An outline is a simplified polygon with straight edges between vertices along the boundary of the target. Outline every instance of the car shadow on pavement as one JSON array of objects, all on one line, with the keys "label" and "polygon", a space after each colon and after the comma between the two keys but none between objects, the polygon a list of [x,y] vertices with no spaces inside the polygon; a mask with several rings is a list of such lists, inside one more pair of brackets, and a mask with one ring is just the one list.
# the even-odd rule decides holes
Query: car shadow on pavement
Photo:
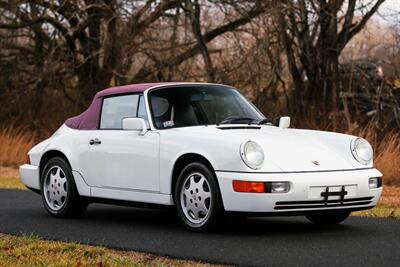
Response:
[{"label": "car shadow on pavement", "polygon": [[[248,236],[257,235],[288,235],[299,234],[304,235],[305,233],[314,234],[328,233],[332,234],[340,232],[343,233],[347,231],[351,231],[358,228],[351,225],[346,221],[341,224],[325,227],[313,225],[304,216],[288,217],[253,217],[247,218],[232,216],[227,216],[222,224],[213,234],[231,234]],[[146,228],[151,227],[165,231],[169,230],[187,232],[180,223],[174,210],[173,209],[157,210],[115,206],[107,205],[95,205],[90,206],[86,214],[81,218],[76,219],[89,224],[92,223],[105,225],[122,227],[126,226],[131,227],[133,226]]]}]

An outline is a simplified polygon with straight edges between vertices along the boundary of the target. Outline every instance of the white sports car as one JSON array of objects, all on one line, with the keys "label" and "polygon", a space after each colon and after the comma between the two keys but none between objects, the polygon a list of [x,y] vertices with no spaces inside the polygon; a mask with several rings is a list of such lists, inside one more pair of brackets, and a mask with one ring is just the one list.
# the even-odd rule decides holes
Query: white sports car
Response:
[{"label": "white sports car", "polygon": [[381,173],[373,167],[373,153],[370,144],[365,139],[343,134],[309,130],[289,129],[290,118],[281,117],[278,127],[274,125],[235,89],[224,85],[195,83],[158,83],[130,85],[110,88],[97,93],[90,107],[80,115],[69,119],[50,137],[30,150],[27,163],[20,167],[21,180],[29,188],[41,194],[45,209],[53,216],[64,217],[82,214],[90,203],[97,202],[134,205],[141,203],[175,206],[179,217],[185,226],[194,231],[204,231],[216,226],[226,212],[250,215],[305,215],[310,221],[320,224],[339,223],[349,216],[351,211],[369,209],[377,205],[382,189]]}]

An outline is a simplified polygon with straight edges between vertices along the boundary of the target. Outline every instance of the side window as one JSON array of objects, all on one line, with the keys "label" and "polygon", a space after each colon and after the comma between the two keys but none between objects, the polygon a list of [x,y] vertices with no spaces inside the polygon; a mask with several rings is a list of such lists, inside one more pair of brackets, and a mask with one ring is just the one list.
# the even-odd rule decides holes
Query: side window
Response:
[{"label": "side window", "polygon": [[129,117],[137,117],[137,111],[138,105],[139,95],[124,95],[122,96],[117,96],[105,98],[103,101],[100,124],[100,129],[122,129],[122,119]]},{"label": "side window", "polygon": [[145,105],[144,96],[142,95],[140,95],[139,100],[138,114],[137,117],[139,118],[143,118],[145,120],[146,124],[147,127],[149,128],[148,116]]}]

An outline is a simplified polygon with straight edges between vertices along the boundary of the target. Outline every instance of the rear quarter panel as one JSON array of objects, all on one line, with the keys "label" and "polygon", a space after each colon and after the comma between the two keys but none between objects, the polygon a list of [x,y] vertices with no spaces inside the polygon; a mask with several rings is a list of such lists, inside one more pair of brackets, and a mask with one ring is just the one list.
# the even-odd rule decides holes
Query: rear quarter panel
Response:
[{"label": "rear quarter panel", "polygon": [[89,152],[88,148],[89,144],[89,140],[92,131],[79,130],[75,130],[63,125],[50,137],[38,144],[30,150],[29,155],[31,160],[31,164],[37,166],[44,167],[45,166],[40,166],[40,162],[44,154],[50,151],[57,151],[62,153],[65,155],[69,162],[73,171],[77,171],[80,172],[83,164],[88,164],[89,159]]}]

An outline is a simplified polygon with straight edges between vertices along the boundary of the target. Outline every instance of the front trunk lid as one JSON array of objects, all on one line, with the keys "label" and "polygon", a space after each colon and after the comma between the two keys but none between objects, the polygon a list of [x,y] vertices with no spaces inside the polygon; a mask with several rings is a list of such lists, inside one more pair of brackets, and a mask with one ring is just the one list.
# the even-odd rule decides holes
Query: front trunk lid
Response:
[{"label": "front trunk lid", "polygon": [[271,127],[263,127],[257,140],[264,149],[266,160],[271,160],[285,172],[312,171],[320,171],[337,170],[354,169],[354,166],[350,163],[341,155],[335,151],[326,144],[307,136],[306,134],[290,129],[283,129]]}]

